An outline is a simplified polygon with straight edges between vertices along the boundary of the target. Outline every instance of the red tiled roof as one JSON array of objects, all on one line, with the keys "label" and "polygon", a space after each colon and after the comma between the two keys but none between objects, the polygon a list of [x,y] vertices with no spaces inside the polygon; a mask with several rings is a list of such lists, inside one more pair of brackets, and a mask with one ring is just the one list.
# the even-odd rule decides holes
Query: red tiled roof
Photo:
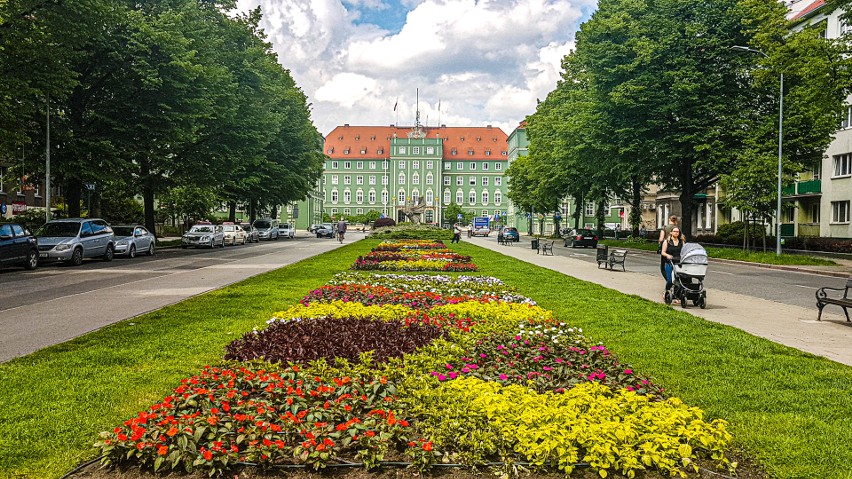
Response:
[{"label": "red tiled roof", "polygon": [[806,6],[800,11],[792,17],[789,20],[794,21],[802,18],[808,14],[821,7],[825,5],[825,0],[813,0],[810,5]]},{"label": "red tiled roof", "polygon": [[[399,138],[406,138],[413,127],[381,126],[355,126],[345,125],[337,127],[325,137],[324,152],[332,159],[390,159],[390,148],[391,140],[395,135]],[[444,160],[507,160],[508,136],[498,127],[444,127],[423,128],[426,132],[426,138],[434,139],[439,137],[443,139]],[[451,155],[454,148],[458,154]]]}]

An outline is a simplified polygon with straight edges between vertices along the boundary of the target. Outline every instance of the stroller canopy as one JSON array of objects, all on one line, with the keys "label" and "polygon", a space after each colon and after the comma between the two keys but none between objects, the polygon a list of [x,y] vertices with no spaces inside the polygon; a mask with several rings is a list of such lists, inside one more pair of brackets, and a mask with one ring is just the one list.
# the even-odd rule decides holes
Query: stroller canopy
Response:
[{"label": "stroller canopy", "polygon": [[680,264],[696,264],[707,265],[708,261],[707,254],[704,248],[700,244],[694,243],[685,243],[682,248],[680,256]]}]

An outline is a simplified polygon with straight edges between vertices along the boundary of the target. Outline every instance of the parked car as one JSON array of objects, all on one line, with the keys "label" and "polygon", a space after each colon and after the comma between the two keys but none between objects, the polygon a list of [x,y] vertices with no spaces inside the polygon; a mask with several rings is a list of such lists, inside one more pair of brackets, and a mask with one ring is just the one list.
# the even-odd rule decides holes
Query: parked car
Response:
[{"label": "parked car", "polygon": [[295,235],[295,229],[293,225],[288,223],[282,223],[279,228],[279,232],[280,236],[289,239],[293,239]]},{"label": "parked car", "polygon": [[241,223],[239,226],[244,230],[247,236],[247,242],[251,243],[254,242],[256,243],[259,242],[259,233],[257,229],[249,223]]},{"label": "parked car", "polygon": [[113,229],[104,220],[95,218],[70,218],[61,220],[55,220],[45,223],[36,233],[40,255],[40,261],[49,261],[68,262],[76,266],[81,265],[84,258],[100,257],[105,261],[110,261],[114,258],[115,244]]},{"label": "parked car", "polygon": [[225,243],[223,228],[219,225],[205,224],[196,224],[186,233],[182,237],[181,247],[184,248],[191,246],[199,247],[204,246],[212,248],[216,246],[224,247]]},{"label": "parked car", "polygon": [[247,234],[240,226],[233,223],[224,223],[222,225],[225,243],[234,246],[238,243],[242,245],[245,245],[247,241]]},{"label": "parked car", "polygon": [[38,241],[28,230],[21,225],[12,223],[0,224],[0,265],[22,266],[28,270],[32,270],[36,268],[39,260]]},{"label": "parked car", "polygon": [[334,224],[330,223],[322,223],[315,231],[316,237],[321,238],[325,237],[328,238],[336,238],[336,228]]},{"label": "parked car", "polygon": [[156,241],[155,236],[148,231],[144,226],[138,225],[118,225],[112,227],[115,237],[115,255],[125,255],[130,258],[135,258],[138,252],[145,252],[146,255],[153,256],[155,251],[155,245]]},{"label": "parked car", "polygon": [[574,248],[579,246],[588,247],[596,247],[598,242],[598,236],[590,229],[567,229],[563,238],[563,246]]},{"label": "parked car", "polygon": [[503,227],[502,233],[504,241],[508,241],[519,242],[519,233],[516,227]]},{"label": "parked car", "polygon": [[474,228],[472,232],[472,236],[483,236],[488,237],[490,234],[490,228],[486,227],[480,227],[478,228]]},{"label": "parked car", "polygon": [[256,219],[253,225],[258,231],[259,240],[277,240],[280,234],[279,229],[280,224],[278,220],[269,218]]},{"label": "parked car", "polygon": [[312,224],[308,229],[309,232],[313,234],[314,233],[315,233],[317,229],[322,225],[319,224]]}]

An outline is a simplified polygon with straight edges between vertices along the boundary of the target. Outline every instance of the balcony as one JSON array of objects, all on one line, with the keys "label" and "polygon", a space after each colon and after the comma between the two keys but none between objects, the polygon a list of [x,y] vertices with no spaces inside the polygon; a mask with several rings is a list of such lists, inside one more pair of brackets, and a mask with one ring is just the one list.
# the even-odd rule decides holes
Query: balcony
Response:
[{"label": "balcony", "polygon": [[818,237],[820,234],[820,223],[798,223],[798,236],[803,237]]},{"label": "balcony", "polygon": [[786,197],[821,196],[821,180],[819,179],[797,182],[792,185],[782,188],[782,196]]}]

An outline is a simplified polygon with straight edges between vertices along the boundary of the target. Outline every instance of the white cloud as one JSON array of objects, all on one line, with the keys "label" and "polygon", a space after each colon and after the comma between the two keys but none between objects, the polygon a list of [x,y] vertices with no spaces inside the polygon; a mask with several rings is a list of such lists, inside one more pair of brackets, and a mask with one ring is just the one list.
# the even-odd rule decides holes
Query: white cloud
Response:
[{"label": "white cloud", "polygon": [[[326,134],[339,124],[412,124],[415,116],[415,88],[420,88],[421,122],[438,123],[437,103],[441,101],[440,122],[452,126],[493,124],[501,127],[508,133],[527,115],[534,111],[537,98],[543,99],[554,88],[559,77],[562,57],[570,51],[579,22],[589,16],[596,0],[344,0],[239,0],[239,8],[245,10],[260,3],[265,15],[262,24],[281,61],[313,103],[313,118],[321,133]],[[388,32],[377,26],[355,22],[363,8],[378,9],[384,5],[394,8],[410,8],[404,26],[397,32]],[[398,97],[400,106],[395,113],[392,106]]]}]

